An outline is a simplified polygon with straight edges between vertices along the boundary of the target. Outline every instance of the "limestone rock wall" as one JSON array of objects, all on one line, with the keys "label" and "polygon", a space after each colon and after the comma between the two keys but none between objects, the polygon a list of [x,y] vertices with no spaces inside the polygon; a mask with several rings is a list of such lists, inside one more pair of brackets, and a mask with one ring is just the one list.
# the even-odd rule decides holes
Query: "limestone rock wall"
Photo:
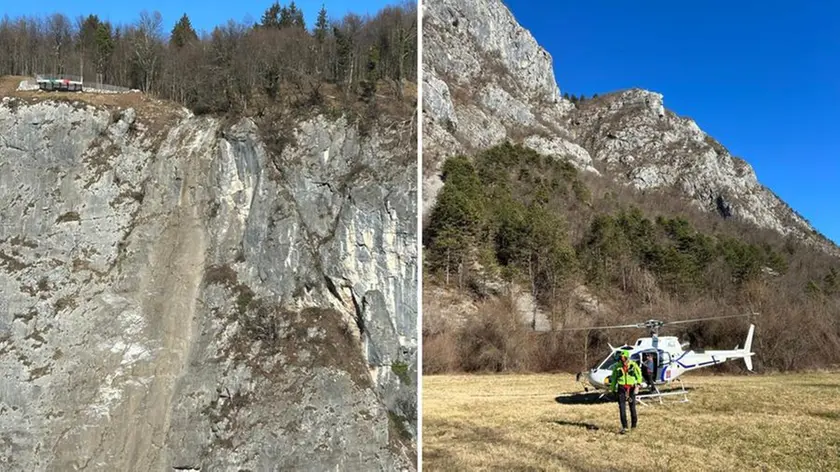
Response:
[{"label": "limestone rock wall", "polygon": [[317,116],[295,125],[294,140],[279,154],[267,151],[256,125],[248,119],[231,125],[182,111],[170,122],[153,124],[131,109],[115,110],[62,102],[29,103],[6,98],[0,107],[0,215],[0,420],[0,465],[11,470],[326,470],[411,470],[416,424],[416,187],[409,130],[396,126],[362,135],[353,124]]},{"label": "limestone rock wall", "polygon": [[702,208],[725,217],[738,217],[759,227],[772,229],[784,235],[792,233],[802,239],[813,238],[810,225],[768,189],[760,184],[751,166],[745,161],[731,155],[725,147],[701,130],[693,120],[678,116],[664,108],[663,95],[638,89],[632,89],[598,98],[582,105],[573,113],[578,141],[589,150],[594,161],[616,180],[642,190],[669,187],[678,189]]},{"label": "limestone rock wall", "polygon": [[471,152],[491,147],[507,139],[530,143],[538,149],[567,160],[582,170],[596,172],[588,152],[570,141],[570,134],[565,127],[572,104],[562,98],[554,76],[551,56],[515,19],[506,6],[499,0],[438,0],[424,4],[423,97],[424,127],[423,159],[424,163],[423,204],[424,214],[431,208],[441,185],[438,173],[441,164],[447,157],[460,152]]}]

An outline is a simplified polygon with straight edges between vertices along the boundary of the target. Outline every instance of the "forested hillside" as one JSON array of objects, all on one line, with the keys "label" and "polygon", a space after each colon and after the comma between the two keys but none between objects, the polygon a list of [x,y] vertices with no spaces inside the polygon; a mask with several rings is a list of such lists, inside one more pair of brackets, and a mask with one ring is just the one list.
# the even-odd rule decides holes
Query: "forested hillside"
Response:
[{"label": "forested hillside", "polygon": [[340,19],[331,19],[328,12],[322,7],[313,26],[305,24],[303,12],[293,1],[287,5],[270,4],[258,21],[252,24],[230,21],[207,32],[196,32],[186,12],[169,32],[163,30],[163,19],[159,13],[143,11],[135,22],[128,24],[113,24],[93,14],[72,19],[60,13],[44,17],[1,18],[0,23],[0,75],[70,74],[84,77],[86,81],[129,87],[183,104],[197,112],[221,112],[260,113],[270,104],[299,105],[321,104],[328,98],[345,104],[359,100],[371,101],[377,92],[403,98],[405,82],[416,82],[417,32],[415,3],[409,2],[384,8],[372,18],[350,13]]},{"label": "forested hillside", "polygon": [[[451,324],[433,314],[424,320],[424,368],[429,372],[449,370],[556,369],[581,368],[586,344],[598,356],[606,346],[606,333],[597,330],[587,334],[556,331],[568,327],[624,323],[652,318],[674,319],[758,312],[758,368],[785,369],[827,366],[840,361],[840,261],[795,239],[697,209],[675,192],[659,191],[639,192],[578,171],[566,161],[543,155],[523,146],[506,143],[472,156],[453,156],[442,167],[443,185],[425,231],[427,285],[465,294],[478,303],[477,315]],[[746,321],[731,321],[688,325],[676,333],[698,346],[731,347],[743,342]],[[532,326],[515,319],[516,306],[504,286],[524,286],[536,302]],[[584,287],[598,302],[598,309],[582,309],[579,296]],[[534,330],[538,310],[549,319],[550,331],[539,333]],[[644,333],[632,331],[623,333],[610,332],[611,339],[639,335]]]}]

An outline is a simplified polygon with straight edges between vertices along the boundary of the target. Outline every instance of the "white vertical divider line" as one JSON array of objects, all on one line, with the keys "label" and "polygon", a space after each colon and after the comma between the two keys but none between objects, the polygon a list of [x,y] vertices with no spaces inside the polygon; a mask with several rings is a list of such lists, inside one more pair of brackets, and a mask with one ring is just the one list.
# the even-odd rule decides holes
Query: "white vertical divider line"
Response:
[{"label": "white vertical divider line", "polygon": [[423,345],[422,332],[423,282],[422,278],[423,270],[422,223],[423,219],[422,210],[422,155],[423,117],[422,113],[423,95],[423,35],[422,22],[423,0],[417,0],[417,76],[417,173],[417,204],[416,208],[417,220],[417,295],[417,355],[417,460],[418,471],[422,471],[423,418],[422,411],[422,389]]}]

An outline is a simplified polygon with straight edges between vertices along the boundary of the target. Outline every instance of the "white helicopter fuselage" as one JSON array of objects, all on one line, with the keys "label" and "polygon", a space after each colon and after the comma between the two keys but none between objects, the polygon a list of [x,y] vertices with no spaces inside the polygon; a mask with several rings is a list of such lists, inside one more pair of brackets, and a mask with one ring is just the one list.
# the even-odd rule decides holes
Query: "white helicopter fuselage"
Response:
[{"label": "white helicopter fuselage", "polygon": [[683,373],[701,368],[719,364],[732,359],[743,359],[748,370],[752,371],[752,361],[751,356],[755,354],[750,351],[754,328],[751,324],[743,350],[737,347],[732,350],[691,350],[685,351],[676,337],[668,336],[639,338],[633,346],[624,346],[617,348],[613,348],[609,356],[602,362],[585,374],[585,381],[597,389],[606,391],[610,388],[609,377],[612,373],[611,367],[615,362],[613,356],[616,350],[626,350],[631,352],[630,359],[636,362],[641,368],[643,356],[649,353],[653,354],[655,367],[654,384],[658,385],[667,384],[679,378]]}]

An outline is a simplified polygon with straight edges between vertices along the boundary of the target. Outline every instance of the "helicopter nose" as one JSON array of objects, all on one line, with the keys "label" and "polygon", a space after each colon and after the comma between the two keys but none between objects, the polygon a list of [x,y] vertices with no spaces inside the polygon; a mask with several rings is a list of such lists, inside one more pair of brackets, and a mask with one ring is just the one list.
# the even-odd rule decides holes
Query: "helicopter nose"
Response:
[{"label": "helicopter nose", "polygon": [[604,371],[594,370],[587,375],[589,382],[593,385],[604,385],[606,378],[609,374],[609,371]]}]

